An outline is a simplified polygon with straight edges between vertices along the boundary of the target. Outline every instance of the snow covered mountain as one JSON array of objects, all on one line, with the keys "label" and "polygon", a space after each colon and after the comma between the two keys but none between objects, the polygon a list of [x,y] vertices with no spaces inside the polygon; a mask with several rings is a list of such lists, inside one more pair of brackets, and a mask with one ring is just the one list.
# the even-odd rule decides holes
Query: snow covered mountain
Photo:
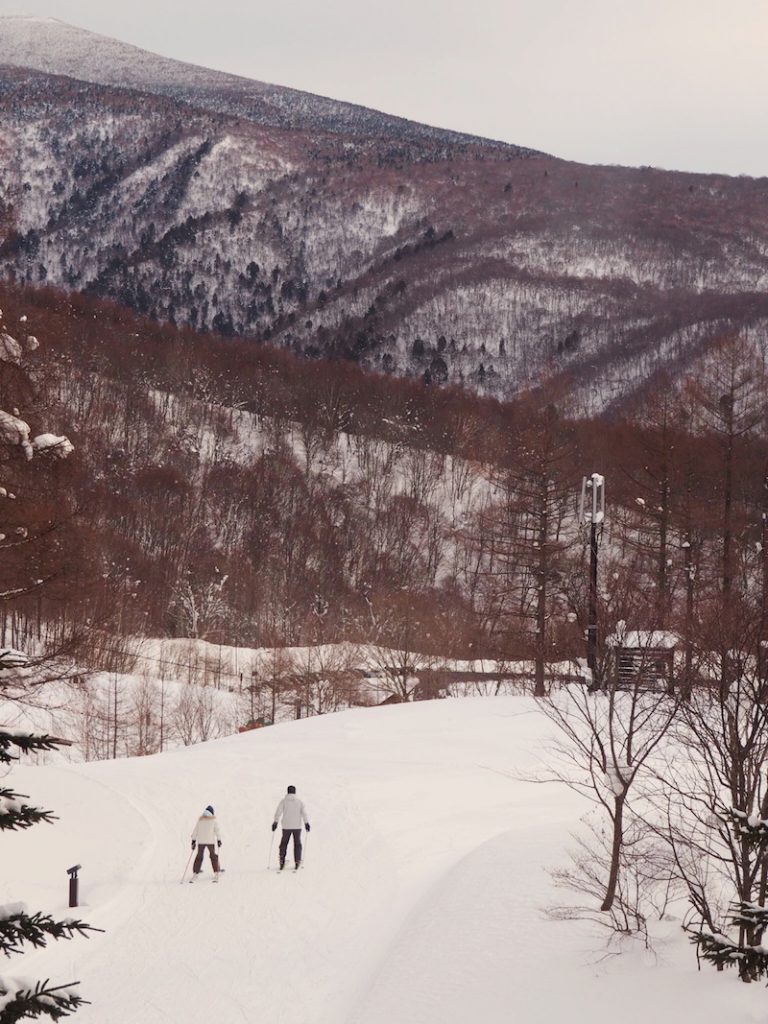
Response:
[{"label": "snow covered mountain", "polygon": [[90,82],[136,89],[166,95],[204,109],[239,116],[262,126],[451,143],[477,142],[521,154],[533,151],[409,121],[350,103],[346,103],[284,87],[268,84],[170,59],[128,44],[65,23],[57,19],[21,16],[0,17],[0,64],[31,68]]},{"label": "snow covered mountain", "polygon": [[[662,921],[650,921],[653,951],[627,939],[619,956],[606,955],[606,935],[586,921],[549,921],[545,909],[564,902],[546,869],[561,865],[585,804],[565,787],[532,785],[519,775],[537,770],[550,728],[529,697],[434,702],[345,712],[141,759],[13,770],[12,784],[59,814],[57,823],[4,837],[0,903],[24,898],[33,908],[66,915],[67,867],[79,862],[84,919],[106,931],[10,961],[9,972],[64,981],[81,980],[81,994],[92,1002],[77,1013],[78,1024],[128,1024],[207,1019],[229,1024],[255,1019],[294,1024],[461,1024],[476,1018],[490,1024],[568,1020],[576,1024],[676,1024],[681,1012],[699,1024],[750,1024],[763,1014],[764,990],[708,968],[698,973],[695,953],[670,908]],[[312,827],[300,873],[276,874],[270,821],[287,784],[294,784],[307,805]],[[213,804],[223,834],[221,884],[213,887],[206,872],[196,886],[180,885],[195,820],[208,803]]]},{"label": "snow covered mountain", "polygon": [[502,398],[544,379],[565,378],[587,413],[615,408],[658,372],[687,365],[716,336],[732,330],[762,335],[768,320],[768,191],[766,180],[576,165],[527,150],[422,126],[362,108],[182,64],[47,19],[0,19],[0,115],[3,200],[15,227],[0,245],[3,273],[114,298],[147,316],[270,342],[311,358],[323,355],[352,359],[371,369],[442,383],[459,383]]}]

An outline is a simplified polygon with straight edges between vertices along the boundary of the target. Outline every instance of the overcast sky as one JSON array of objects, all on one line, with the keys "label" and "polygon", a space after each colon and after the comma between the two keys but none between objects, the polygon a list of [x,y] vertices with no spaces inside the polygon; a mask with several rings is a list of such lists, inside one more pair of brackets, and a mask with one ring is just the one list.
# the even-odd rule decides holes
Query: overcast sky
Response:
[{"label": "overcast sky", "polygon": [[767,103],[768,99],[768,0],[395,0],[119,0],[0,0],[0,14],[32,14],[57,18],[175,58],[364,105],[420,121],[529,146],[562,157],[592,163],[648,164],[675,169],[768,175]]}]

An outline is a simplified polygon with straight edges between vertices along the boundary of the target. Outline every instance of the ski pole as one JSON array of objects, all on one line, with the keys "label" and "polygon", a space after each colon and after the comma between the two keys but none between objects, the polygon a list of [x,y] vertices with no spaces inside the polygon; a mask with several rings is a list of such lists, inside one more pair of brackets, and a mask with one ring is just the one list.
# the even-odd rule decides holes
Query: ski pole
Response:
[{"label": "ski pole", "polygon": [[274,830],[271,834],[271,838],[268,857],[267,870],[271,867],[271,858],[274,841],[274,837],[275,833],[274,834]]},{"label": "ski pole", "polygon": [[182,876],[180,880],[180,884],[183,883],[191,861],[193,856],[194,850],[191,851]]},{"label": "ski pole", "polygon": [[309,832],[305,832],[301,865],[302,871],[305,866],[306,856],[310,834]]}]

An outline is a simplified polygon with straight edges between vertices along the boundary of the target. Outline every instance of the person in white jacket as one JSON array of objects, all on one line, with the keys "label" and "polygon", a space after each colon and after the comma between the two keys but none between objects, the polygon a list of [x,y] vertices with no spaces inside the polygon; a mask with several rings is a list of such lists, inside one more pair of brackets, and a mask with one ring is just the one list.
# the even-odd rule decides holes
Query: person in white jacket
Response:
[{"label": "person in white jacket", "polygon": [[194,881],[201,870],[206,848],[209,852],[210,858],[214,873],[214,881],[218,882],[219,872],[219,862],[217,850],[222,844],[220,832],[215,816],[213,807],[208,805],[198,820],[191,836],[192,849],[197,851],[193,867],[193,874],[190,882]]},{"label": "person in white jacket", "polygon": [[296,869],[300,867],[302,856],[301,827],[303,823],[305,830],[310,832],[310,825],[304,804],[296,795],[296,787],[290,784],[287,788],[287,795],[281,800],[276,809],[273,820],[272,831],[276,830],[279,822],[282,822],[282,836],[279,849],[280,864],[280,871],[284,868],[289,841],[293,836],[293,849]]}]

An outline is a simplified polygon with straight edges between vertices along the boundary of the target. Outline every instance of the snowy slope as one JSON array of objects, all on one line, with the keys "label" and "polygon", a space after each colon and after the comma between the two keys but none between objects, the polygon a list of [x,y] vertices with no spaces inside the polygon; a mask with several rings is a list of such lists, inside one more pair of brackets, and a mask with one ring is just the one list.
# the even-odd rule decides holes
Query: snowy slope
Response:
[{"label": "snowy slope", "polygon": [[169,59],[123,42],[68,24],[56,18],[15,15],[0,17],[0,62],[18,66],[24,66],[86,80],[138,88],[184,81],[190,85],[207,85],[219,75],[225,81],[236,83],[242,79]]},{"label": "snowy slope", "polygon": [[[680,1000],[698,1024],[742,1024],[764,1018],[764,991],[711,971],[697,974],[694,954],[674,923],[663,923],[653,957],[631,950],[620,958],[604,959],[604,938],[584,924],[548,921],[541,910],[557,900],[544,867],[557,863],[583,808],[571,792],[521,781],[516,774],[536,767],[549,726],[526,697],[435,702],[343,712],[139,760],[15,770],[13,784],[60,814],[59,824],[4,838],[0,902],[22,897],[32,906],[64,911],[67,866],[82,862],[84,917],[107,932],[13,961],[8,973],[81,981],[90,1005],[76,1017],[81,1024],[127,1024],[214,1020],[223,1024],[260,1020],[286,1024],[450,1024],[476,1019],[487,1023],[569,1020],[573,1024],[680,1020]],[[287,783],[295,783],[308,806],[313,826],[302,873],[266,872],[273,809]],[[179,885],[196,814],[210,801],[215,805],[225,837],[223,884]]]}]

